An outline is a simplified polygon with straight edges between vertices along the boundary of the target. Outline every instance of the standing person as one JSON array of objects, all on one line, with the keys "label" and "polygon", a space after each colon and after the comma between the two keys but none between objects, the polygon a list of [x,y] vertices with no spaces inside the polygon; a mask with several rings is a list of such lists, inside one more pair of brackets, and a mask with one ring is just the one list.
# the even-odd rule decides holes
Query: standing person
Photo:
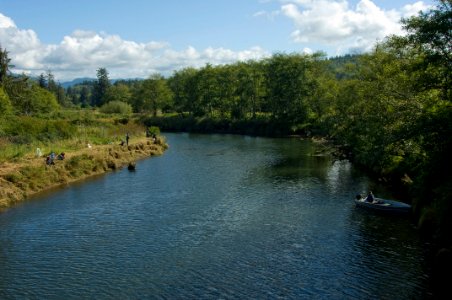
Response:
[{"label": "standing person", "polygon": [[126,144],[128,147],[129,137],[129,133],[126,133]]}]

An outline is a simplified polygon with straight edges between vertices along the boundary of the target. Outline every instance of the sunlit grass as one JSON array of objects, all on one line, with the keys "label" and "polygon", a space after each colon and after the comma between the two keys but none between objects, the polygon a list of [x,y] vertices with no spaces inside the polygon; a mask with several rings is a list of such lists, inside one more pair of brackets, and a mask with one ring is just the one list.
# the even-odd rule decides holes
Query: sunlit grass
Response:
[{"label": "sunlit grass", "polygon": [[[126,133],[131,138],[145,136],[145,127],[133,119],[118,115],[109,115],[90,110],[63,110],[58,112],[46,115],[40,115],[39,117],[13,118],[0,124],[0,162],[15,162],[19,160],[35,157],[37,147],[41,150],[42,154],[46,155],[52,152],[58,153],[74,151],[80,149],[86,148],[88,144],[95,145],[114,144],[118,144],[125,139]],[[65,138],[62,137],[58,130],[63,129]],[[26,127],[19,123],[23,120],[27,123]],[[13,135],[7,133],[13,129]]]}]

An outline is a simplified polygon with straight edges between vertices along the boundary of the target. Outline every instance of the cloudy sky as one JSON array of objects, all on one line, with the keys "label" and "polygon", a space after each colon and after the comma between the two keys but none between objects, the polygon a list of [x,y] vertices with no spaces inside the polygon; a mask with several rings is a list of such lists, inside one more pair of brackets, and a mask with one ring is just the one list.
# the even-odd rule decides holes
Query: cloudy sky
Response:
[{"label": "cloudy sky", "polygon": [[169,76],[175,70],[190,66],[200,67],[209,62],[214,65],[234,62],[238,60],[260,59],[277,52],[285,53],[323,51],[332,56],[366,51],[389,34],[402,34],[399,21],[433,5],[435,0],[247,0],[95,0],[62,1],[58,0],[0,0],[0,45],[8,51],[14,65],[13,71],[36,75],[49,70],[62,82],[81,77],[95,77],[97,68],[106,67],[111,78],[145,78],[156,72]]}]

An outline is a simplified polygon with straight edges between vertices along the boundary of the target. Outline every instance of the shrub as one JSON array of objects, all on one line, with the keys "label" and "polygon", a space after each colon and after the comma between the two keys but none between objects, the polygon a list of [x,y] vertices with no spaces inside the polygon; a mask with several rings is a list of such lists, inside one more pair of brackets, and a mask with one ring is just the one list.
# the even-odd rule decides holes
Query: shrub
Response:
[{"label": "shrub", "polygon": [[118,114],[129,115],[132,113],[132,107],[130,104],[119,101],[112,101],[103,105],[100,109],[102,113]]},{"label": "shrub", "polygon": [[151,136],[155,135],[156,136],[160,135],[160,131],[159,127],[155,126],[150,126],[148,130],[148,131]]}]

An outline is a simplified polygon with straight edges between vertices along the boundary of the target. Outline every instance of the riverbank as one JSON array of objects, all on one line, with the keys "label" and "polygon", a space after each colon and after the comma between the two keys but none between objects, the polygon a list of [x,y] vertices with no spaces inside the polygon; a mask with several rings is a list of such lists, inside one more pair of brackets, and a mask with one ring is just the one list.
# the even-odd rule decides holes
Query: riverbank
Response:
[{"label": "riverbank", "polygon": [[0,210],[13,206],[14,204],[22,201],[37,193],[59,186],[64,185],[96,175],[119,169],[140,159],[156,155],[161,155],[168,147],[163,137],[159,137],[154,141],[147,138],[132,138],[127,146],[115,145],[111,144],[90,146],[83,149],[67,152],[64,160],[56,160],[54,165],[46,166],[44,157],[35,157],[33,153],[25,156],[20,160],[13,162],[5,162],[0,164]]}]

